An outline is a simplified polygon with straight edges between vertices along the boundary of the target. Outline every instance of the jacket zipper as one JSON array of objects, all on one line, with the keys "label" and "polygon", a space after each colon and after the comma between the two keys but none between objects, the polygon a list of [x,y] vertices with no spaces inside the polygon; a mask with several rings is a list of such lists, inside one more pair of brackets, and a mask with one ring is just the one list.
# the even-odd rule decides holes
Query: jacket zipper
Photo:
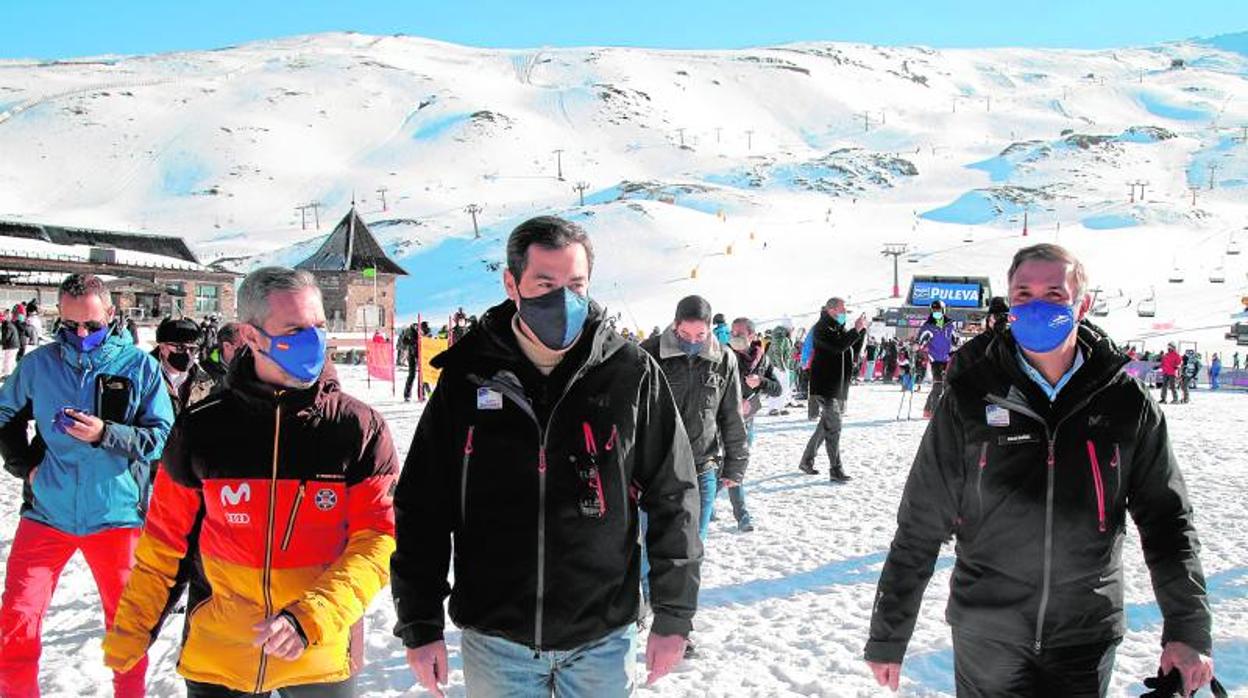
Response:
[{"label": "jacket zipper", "polygon": [[983,476],[987,465],[988,442],[986,441],[982,444],[978,464],[978,470],[976,484],[976,492],[980,513],[982,517],[983,510],[982,493],[981,489]]},{"label": "jacket zipper", "polygon": [[1120,463],[1121,464],[1120,444],[1115,442],[1114,447],[1114,454],[1109,466],[1114,475],[1114,485],[1115,483],[1114,494],[1116,499],[1120,491],[1121,477]]},{"label": "jacket zipper", "polygon": [[537,526],[537,571],[534,638],[534,656],[539,658],[542,646],[545,584],[545,544],[547,476],[547,447],[549,431],[559,407],[574,385],[586,373],[583,365],[571,378],[552,408],[544,429],[531,406],[523,396],[516,393],[511,386],[494,380],[482,381],[478,377],[477,381],[497,389],[506,396],[531,418],[538,430],[539,440],[539,459],[538,468],[539,490],[539,506]]},{"label": "jacket zipper", "polygon": [[471,457],[473,450],[473,440],[475,429],[475,425],[469,427],[464,448],[463,450],[461,476],[461,507],[460,511],[461,523],[466,522],[466,500],[469,475],[469,468]]},{"label": "jacket zipper", "polygon": [[1089,460],[1097,502],[1098,522],[1098,531],[1103,533],[1107,530],[1106,521],[1104,486],[1098,457],[1097,456],[1093,440],[1088,440],[1086,444],[1089,456]]},{"label": "jacket zipper", "polygon": [[[262,584],[264,603],[264,619],[273,615],[271,588],[272,549],[276,507],[276,491],[278,467],[281,411],[280,394],[279,392],[275,413],[273,447],[267,521],[265,532],[265,560],[262,572]],[[262,647],[254,693],[261,693],[267,665],[267,654]]]},{"label": "jacket zipper", "polygon": [[301,481],[299,485],[287,524],[281,546],[281,551],[287,551],[292,537],[294,526],[299,508],[305,495],[306,481]]},{"label": "jacket zipper", "polygon": [[1048,605],[1050,594],[1052,567],[1053,511],[1055,477],[1055,452],[1057,432],[1065,421],[1088,405],[1102,391],[1098,389],[1089,394],[1081,401],[1075,405],[1052,427],[1041,417],[1025,405],[990,395],[986,398],[990,402],[1027,416],[1040,423],[1046,431],[1047,447],[1046,469],[1047,473],[1045,527],[1042,590],[1037,616],[1033,652],[1039,655],[1043,648],[1043,625]]}]

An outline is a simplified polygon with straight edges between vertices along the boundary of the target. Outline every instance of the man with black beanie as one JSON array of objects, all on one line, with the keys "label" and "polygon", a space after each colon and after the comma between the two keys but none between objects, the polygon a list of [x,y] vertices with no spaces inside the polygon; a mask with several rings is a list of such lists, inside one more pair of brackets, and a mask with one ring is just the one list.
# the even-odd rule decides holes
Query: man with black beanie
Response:
[{"label": "man with black beanie", "polygon": [[200,326],[189,318],[165,318],[158,327],[156,335],[157,344],[152,354],[160,363],[163,379],[173,405],[175,416],[187,407],[209,396],[215,390],[216,380],[198,364],[196,358],[199,352],[201,336]]}]

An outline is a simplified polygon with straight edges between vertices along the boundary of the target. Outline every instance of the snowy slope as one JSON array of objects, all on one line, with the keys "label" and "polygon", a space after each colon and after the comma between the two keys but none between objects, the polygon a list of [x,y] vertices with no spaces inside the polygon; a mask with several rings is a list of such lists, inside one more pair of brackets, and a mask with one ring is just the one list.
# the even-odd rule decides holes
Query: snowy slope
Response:
[{"label": "snowy slope", "polygon": [[[647,696],[825,696],[831,698],[892,695],[876,687],[860,659],[879,571],[894,532],[897,503],[925,422],[897,420],[898,394],[892,387],[874,385],[852,389],[842,442],[845,466],[856,479],[841,487],[797,472],[796,465],[812,428],[801,409],[790,416],[760,417],[747,485],[751,514],[759,529],[747,535],[737,534],[728,503],[721,497],[709,537],[695,632],[700,657],[684,663]],[[1248,696],[1248,532],[1242,524],[1248,509],[1242,494],[1248,484],[1242,458],[1248,421],[1241,394],[1195,393],[1192,405],[1167,407],[1170,431],[1194,505],[1213,611],[1216,671],[1233,695]],[[100,646],[103,621],[88,568],[75,557],[62,578],[44,629],[43,687],[47,696],[109,695]],[[1141,695],[1141,678],[1155,671],[1162,625],[1133,525],[1123,547],[1128,633],[1118,651],[1111,696]],[[903,671],[902,696],[953,696],[952,657],[948,627],[943,620],[953,551],[945,549],[928,589]],[[400,642],[392,634],[394,611],[388,587],[378,596],[367,614],[368,665],[360,676],[361,696],[423,695],[406,666]],[[402,459],[419,417],[419,408],[391,398],[388,384],[366,388],[360,368],[343,369],[346,390],[376,406],[387,418]],[[148,689],[154,697],[185,695],[175,669],[182,617],[173,618],[153,647]],[[17,525],[18,487],[0,487],[0,564]],[[450,629],[446,635],[451,652],[451,696],[464,696],[458,630]]]},{"label": "snowy slope", "polygon": [[[1214,349],[1248,287],[1246,258],[1225,256],[1235,233],[1248,244],[1248,144],[1248,55],[1239,52],[1242,34],[1119,51],[944,50],[819,43],[730,51],[678,51],[629,49],[487,50],[408,37],[327,34],[259,42],[213,51],[55,62],[0,61],[0,215],[185,235],[204,259],[247,257],[239,266],[298,261],[319,241],[314,225],[302,230],[295,206],[318,200],[323,235],[354,198],[386,246],[414,273],[400,282],[401,314],[443,318],[459,304],[476,313],[497,298],[502,242],[513,225],[538,212],[575,216],[595,234],[600,260],[592,292],[639,328],[665,323],[678,296],[698,291],[731,315],[802,317],[831,294],[847,295],[865,311],[881,305],[891,283],[891,266],[879,253],[881,242],[909,242],[917,252],[904,273],[987,273],[1000,285],[1009,255],[1022,242],[1057,239],[1091,258],[1094,283],[1115,299],[1104,322],[1121,341],[1171,332]],[[481,204],[482,240],[473,240],[466,204]],[[1156,318],[1139,318],[1134,309],[1151,295],[1158,305]],[[1130,200],[1128,182],[1146,182],[1143,199]],[[571,187],[586,183],[584,207]],[[1019,238],[1025,213],[1032,236]],[[1168,283],[1177,266],[1185,281]]]}]

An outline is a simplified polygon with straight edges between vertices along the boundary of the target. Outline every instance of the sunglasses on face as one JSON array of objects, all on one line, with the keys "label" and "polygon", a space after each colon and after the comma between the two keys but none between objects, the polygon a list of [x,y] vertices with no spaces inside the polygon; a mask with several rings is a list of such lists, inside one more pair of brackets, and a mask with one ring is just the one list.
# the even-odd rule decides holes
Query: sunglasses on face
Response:
[{"label": "sunglasses on face", "polygon": [[84,329],[89,333],[95,333],[107,327],[107,323],[96,321],[77,322],[75,321],[62,319],[60,322],[61,327],[72,332],[77,332],[80,328]]}]

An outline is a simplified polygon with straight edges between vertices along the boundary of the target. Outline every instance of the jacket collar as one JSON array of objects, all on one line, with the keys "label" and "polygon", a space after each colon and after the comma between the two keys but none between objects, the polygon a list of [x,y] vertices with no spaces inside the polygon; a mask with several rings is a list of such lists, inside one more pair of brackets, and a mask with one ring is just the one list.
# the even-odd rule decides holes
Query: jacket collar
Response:
[{"label": "jacket collar", "polygon": [[[1016,356],[1017,344],[1008,330],[993,337],[981,355],[961,357],[970,362],[948,379],[951,386],[967,386],[985,395],[1007,396],[1030,405],[1040,414],[1049,412],[1050,402],[1037,385],[1023,373]],[[1081,403],[1119,378],[1129,359],[1099,327],[1085,320],[1078,327],[1078,343],[1084,357],[1084,364],[1051,404],[1052,410],[1059,413]]]},{"label": "jacket collar", "polygon": [[[520,362],[528,362],[518,345],[512,329],[512,319],[517,313],[516,305],[508,299],[486,311],[476,328],[432,360],[432,366],[441,369],[459,369],[476,373],[491,373],[498,368],[513,368]],[[585,326],[574,348],[587,341],[591,343],[583,367],[590,368],[604,362],[627,344],[605,319],[605,311],[591,299]]]},{"label": "jacket collar", "polygon": [[115,323],[103,344],[91,352],[82,352],[62,339],[58,331],[55,340],[62,361],[76,369],[97,369],[110,363],[127,347],[134,346],[132,341],[125,339],[118,330]]},{"label": "jacket collar", "polygon": [[[688,357],[681,348],[675,332],[675,324],[673,323],[666,328],[661,335],[659,345],[660,359],[667,359],[675,357]],[[723,348],[713,334],[708,336],[696,357],[715,363],[721,360],[723,353]]]},{"label": "jacket collar", "polygon": [[255,372],[255,359],[250,349],[244,348],[235,357],[225,378],[225,386],[242,400],[244,404],[253,407],[271,409],[278,405],[300,411],[310,407],[320,406],[329,395],[340,391],[340,385],[333,363],[327,360],[317,381],[306,389],[281,388],[260,381]]}]

